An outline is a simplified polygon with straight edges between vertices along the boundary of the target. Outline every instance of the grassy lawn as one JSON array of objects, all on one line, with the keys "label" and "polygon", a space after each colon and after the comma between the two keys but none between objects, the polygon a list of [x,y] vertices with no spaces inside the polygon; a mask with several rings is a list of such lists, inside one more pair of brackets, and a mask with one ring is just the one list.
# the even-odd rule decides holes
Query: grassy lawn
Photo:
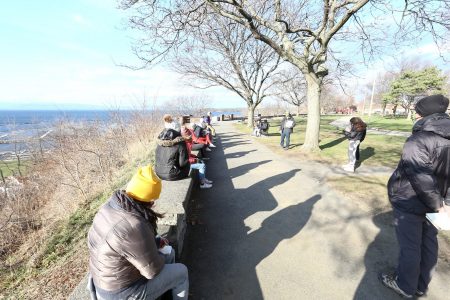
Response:
[{"label": "grassy lawn", "polygon": [[345,197],[352,199],[359,209],[366,211],[381,211],[390,210],[390,206],[387,194],[386,186],[389,178],[389,176],[385,175],[363,176],[353,175],[347,176],[336,176],[328,178],[327,181],[328,185]]},{"label": "grassy lawn", "polygon": [[362,118],[367,123],[369,128],[375,128],[389,130],[408,132],[411,132],[412,127],[414,122],[410,119],[408,119],[404,116],[392,118],[392,117],[372,116],[372,117]]},{"label": "grassy lawn", "polygon": [[[18,166],[17,161],[1,161],[0,164],[0,169],[3,174],[4,178],[5,177],[13,175],[17,175],[19,174],[18,170]],[[21,171],[23,175],[26,170],[27,162],[25,161],[21,163],[20,171]]]},{"label": "grassy lawn", "polygon": [[[347,162],[347,156],[348,142],[340,129],[330,125],[331,122],[342,117],[339,115],[323,116],[321,122],[320,142],[319,146],[321,149],[320,153],[305,154],[300,151],[300,147],[304,140],[306,125],[306,119],[296,117],[297,124],[291,137],[291,148],[288,152],[290,156],[294,155],[302,159],[307,159],[336,165],[340,165]],[[394,168],[397,164],[400,157],[403,145],[406,139],[405,137],[389,136],[372,134],[368,134],[366,138],[360,147],[361,161],[362,165],[375,166],[385,166]],[[281,119],[274,119],[270,121],[269,138],[260,138],[259,140],[267,145],[277,152],[284,152],[279,145],[280,139],[279,127]],[[250,134],[252,129],[247,128],[245,124],[237,124],[236,127],[241,131]]]}]

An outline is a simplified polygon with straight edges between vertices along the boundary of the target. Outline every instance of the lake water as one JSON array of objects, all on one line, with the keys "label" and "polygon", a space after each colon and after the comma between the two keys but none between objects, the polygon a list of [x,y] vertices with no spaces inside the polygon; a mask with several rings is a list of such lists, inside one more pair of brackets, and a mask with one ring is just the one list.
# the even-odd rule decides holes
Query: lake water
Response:
[{"label": "lake water", "polygon": [[[66,120],[78,122],[92,122],[96,121],[105,122],[110,120],[112,111],[101,110],[73,111],[41,110],[29,111],[25,110],[11,111],[0,111],[0,153],[14,150],[14,145],[7,142],[14,140],[22,140],[27,138],[40,136],[51,130],[57,120]],[[234,114],[235,116],[239,116],[241,112],[235,111],[212,111],[213,116]],[[126,118],[131,112],[124,110],[119,112]]]}]

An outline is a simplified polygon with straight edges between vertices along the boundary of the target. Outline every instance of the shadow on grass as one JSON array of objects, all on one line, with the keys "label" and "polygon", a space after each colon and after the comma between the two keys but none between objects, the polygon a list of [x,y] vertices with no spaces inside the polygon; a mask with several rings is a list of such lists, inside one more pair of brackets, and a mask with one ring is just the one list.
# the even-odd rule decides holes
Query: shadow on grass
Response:
[{"label": "shadow on grass", "polygon": [[303,145],[303,143],[297,143],[293,144],[290,144],[289,149],[295,148]]},{"label": "shadow on grass", "polygon": [[360,163],[364,162],[366,160],[375,155],[375,149],[372,147],[366,147],[365,149],[361,150],[360,155]]},{"label": "shadow on grass", "polygon": [[323,145],[321,145],[318,147],[322,150],[333,147],[339,144],[348,138],[344,137],[341,137],[339,138],[338,138],[330,142]]}]

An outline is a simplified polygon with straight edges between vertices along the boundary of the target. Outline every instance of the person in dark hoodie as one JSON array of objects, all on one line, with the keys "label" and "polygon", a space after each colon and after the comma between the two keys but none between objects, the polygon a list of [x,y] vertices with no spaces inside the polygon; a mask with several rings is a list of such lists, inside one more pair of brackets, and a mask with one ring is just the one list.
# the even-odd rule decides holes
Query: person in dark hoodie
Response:
[{"label": "person in dark hoodie", "polygon": [[417,120],[413,127],[412,134],[405,143],[400,161],[396,169],[390,178],[388,184],[388,194],[394,213],[396,234],[400,250],[397,269],[395,274],[380,273],[380,279],[383,284],[405,298],[412,298],[416,296],[423,296],[427,291],[434,270],[437,263],[438,246],[437,237],[437,230],[426,218],[426,213],[442,212],[449,211],[450,207],[444,204],[444,198],[449,197],[450,177],[450,116],[445,113],[449,104],[449,99],[441,95],[433,95],[419,100],[415,106]]},{"label": "person in dark hoodie", "polygon": [[155,171],[158,177],[164,180],[171,181],[179,180],[188,176],[190,168],[189,157],[185,141],[180,132],[171,128],[165,128],[159,135],[157,139],[157,144],[155,156]]}]

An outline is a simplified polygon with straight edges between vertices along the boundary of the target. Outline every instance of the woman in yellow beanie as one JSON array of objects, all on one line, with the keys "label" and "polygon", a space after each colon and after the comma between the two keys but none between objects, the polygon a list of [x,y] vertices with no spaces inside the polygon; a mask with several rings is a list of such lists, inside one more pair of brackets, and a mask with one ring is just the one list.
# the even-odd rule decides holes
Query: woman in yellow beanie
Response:
[{"label": "woman in yellow beanie", "polygon": [[152,210],[153,202],[158,199],[161,191],[161,181],[155,174],[151,165],[139,169],[127,185],[126,190],[116,191],[111,197],[99,210],[94,219],[88,234],[88,244],[90,255],[89,267],[90,271],[91,295],[94,299],[154,299],[171,289],[173,299],[187,299],[189,286],[187,269],[185,265],[175,262],[175,256],[173,250],[167,254],[161,254],[162,249],[166,248],[167,240],[156,237],[157,219],[163,216]]}]

